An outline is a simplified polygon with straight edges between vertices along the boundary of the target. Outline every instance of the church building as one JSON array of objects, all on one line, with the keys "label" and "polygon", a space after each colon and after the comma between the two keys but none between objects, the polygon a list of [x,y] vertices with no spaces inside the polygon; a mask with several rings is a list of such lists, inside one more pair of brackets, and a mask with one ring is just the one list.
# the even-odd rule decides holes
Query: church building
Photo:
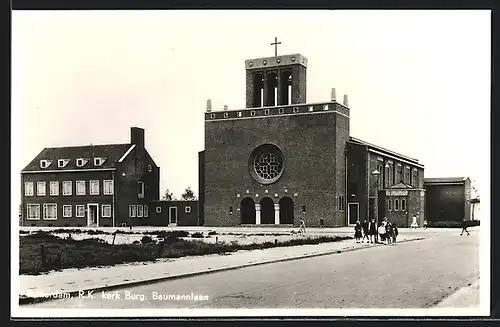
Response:
[{"label": "church building", "polygon": [[394,215],[394,202],[398,202],[397,217],[399,227],[407,227],[409,217],[418,213],[420,220],[424,218],[423,166],[417,160],[354,138],[350,136],[350,111],[346,94],[342,103],[337,102],[335,88],[328,101],[317,103],[307,103],[307,58],[302,54],[277,55],[272,57],[245,60],[246,80],[246,108],[231,110],[226,107],[214,112],[209,99],[205,114],[205,149],[199,153],[199,220],[206,226],[294,226],[303,218],[308,226],[319,226],[319,220],[323,217],[325,227],[337,227],[350,225],[374,217],[377,212],[379,217]]}]

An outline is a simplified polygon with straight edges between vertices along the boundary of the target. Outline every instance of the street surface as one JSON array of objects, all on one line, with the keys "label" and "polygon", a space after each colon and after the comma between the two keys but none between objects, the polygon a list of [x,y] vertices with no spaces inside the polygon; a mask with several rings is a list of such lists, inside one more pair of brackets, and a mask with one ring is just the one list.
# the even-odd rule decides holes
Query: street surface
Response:
[{"label": "street surface", "polygon": [[430,308],[460,288],[476,281],[479,277],[479,232],[471,232],[470,236],[460,236],[458,231],[428,235],[426,240],[398,244],[394,246],[381,246],[343,253],[257,266],[140,286],[91,294],[94,298],[77,297],[21,306],[24,308],[141,308],[332,308]]}]

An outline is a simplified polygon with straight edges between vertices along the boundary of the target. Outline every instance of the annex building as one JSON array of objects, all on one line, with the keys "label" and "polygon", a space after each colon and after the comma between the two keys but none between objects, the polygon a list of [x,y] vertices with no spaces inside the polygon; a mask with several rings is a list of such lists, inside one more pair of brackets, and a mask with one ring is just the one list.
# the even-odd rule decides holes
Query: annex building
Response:
[{"label": "annex building", "polygon": [[210,99],[205,114],[205,149],[199,153],[200,220],[207,226],[250,226],[259,225],[290,226],[299,224],[299,219],[303,218],[308,226],[319,226],[319,218],[323,218],[326,227],[336,227],[354,224],[358,220],[368,220],[377,212],[379,217],[386,216],[402,227],[408,226],[412,216],[417,215],[423,222],[425,190],[423,186],[424,166],[417,160],[355,138],[350,135],[350,110],[347,95],[338,103],[334,88],[328,101],[317,103],[307,103],[307,58],[300,53],[278,56],[245,60],[246,80],[246,108],[212,111]]}]

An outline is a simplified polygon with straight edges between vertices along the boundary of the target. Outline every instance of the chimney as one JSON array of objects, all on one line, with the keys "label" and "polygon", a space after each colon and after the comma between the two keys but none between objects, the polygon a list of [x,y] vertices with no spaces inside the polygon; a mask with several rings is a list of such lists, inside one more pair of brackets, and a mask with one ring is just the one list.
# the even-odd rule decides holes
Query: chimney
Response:
[{"label": "chimney", "polygon": [[206,110],[207,112],[211,112],[212,108],[211,99],[208,99],[207,102],[206,106]]},{"label": "chimney", "polygon": [[331,90],[331,100],[332,102],[336,102],[336,90],[337,89],[333,88]]},{"label": "chimney", "polygon": [[144,148],[145,146],[145,135],[144,137],[145,132],[144,129],[137,127],[131,127],[131,144],[135,144],[137,148]]},{"label": "chimney", "polygon": [[343,104],[344,106],[348,107],[348,95],[346,94],[344,95]]},{"label": "chimney", "polygon": [[224,105],[223,109],[226,110],[228,110],[228,106],[226,105]]}]

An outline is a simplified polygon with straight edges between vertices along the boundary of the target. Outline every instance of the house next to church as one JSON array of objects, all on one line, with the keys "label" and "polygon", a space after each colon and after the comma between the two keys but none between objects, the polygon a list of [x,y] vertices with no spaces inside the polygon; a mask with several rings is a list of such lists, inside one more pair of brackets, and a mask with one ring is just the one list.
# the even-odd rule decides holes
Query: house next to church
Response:
[{"label": "house next to church", "polygon": [[159,199],[159,178],[160,170],[145,147],[145,133],[143,128],[131,127],[130,143],[45,148],[21,171],[21,226],[31,226],[112,227],[126,225],[148,225],[147,221],[150,216],[149,202]]},{"label": "house next to church", "polygon": [[307,103],[307,58],[299,53],[245,60],[246,80],[246,107],[230,111],[225,105],[223,110],[213,111],[211,101],[207,100],[207,108],[204,114],[205,124],[205,149],[199,153],[199,190],[200,222],[207,226],[290,226],[299,224],[299,219],[303,218],[308,226],[319,226],[319,219],[324,218],[325,227],[347,226],[371,218],[386,216],[402,227],[409,226],[410,216],[418,215],[422,222],[424,218],[424,191],[423,186],[424,166],[417,160],[360,140],[350,136],[350,110],[346,94],[340,104],[333,88],[329,102]]}]

